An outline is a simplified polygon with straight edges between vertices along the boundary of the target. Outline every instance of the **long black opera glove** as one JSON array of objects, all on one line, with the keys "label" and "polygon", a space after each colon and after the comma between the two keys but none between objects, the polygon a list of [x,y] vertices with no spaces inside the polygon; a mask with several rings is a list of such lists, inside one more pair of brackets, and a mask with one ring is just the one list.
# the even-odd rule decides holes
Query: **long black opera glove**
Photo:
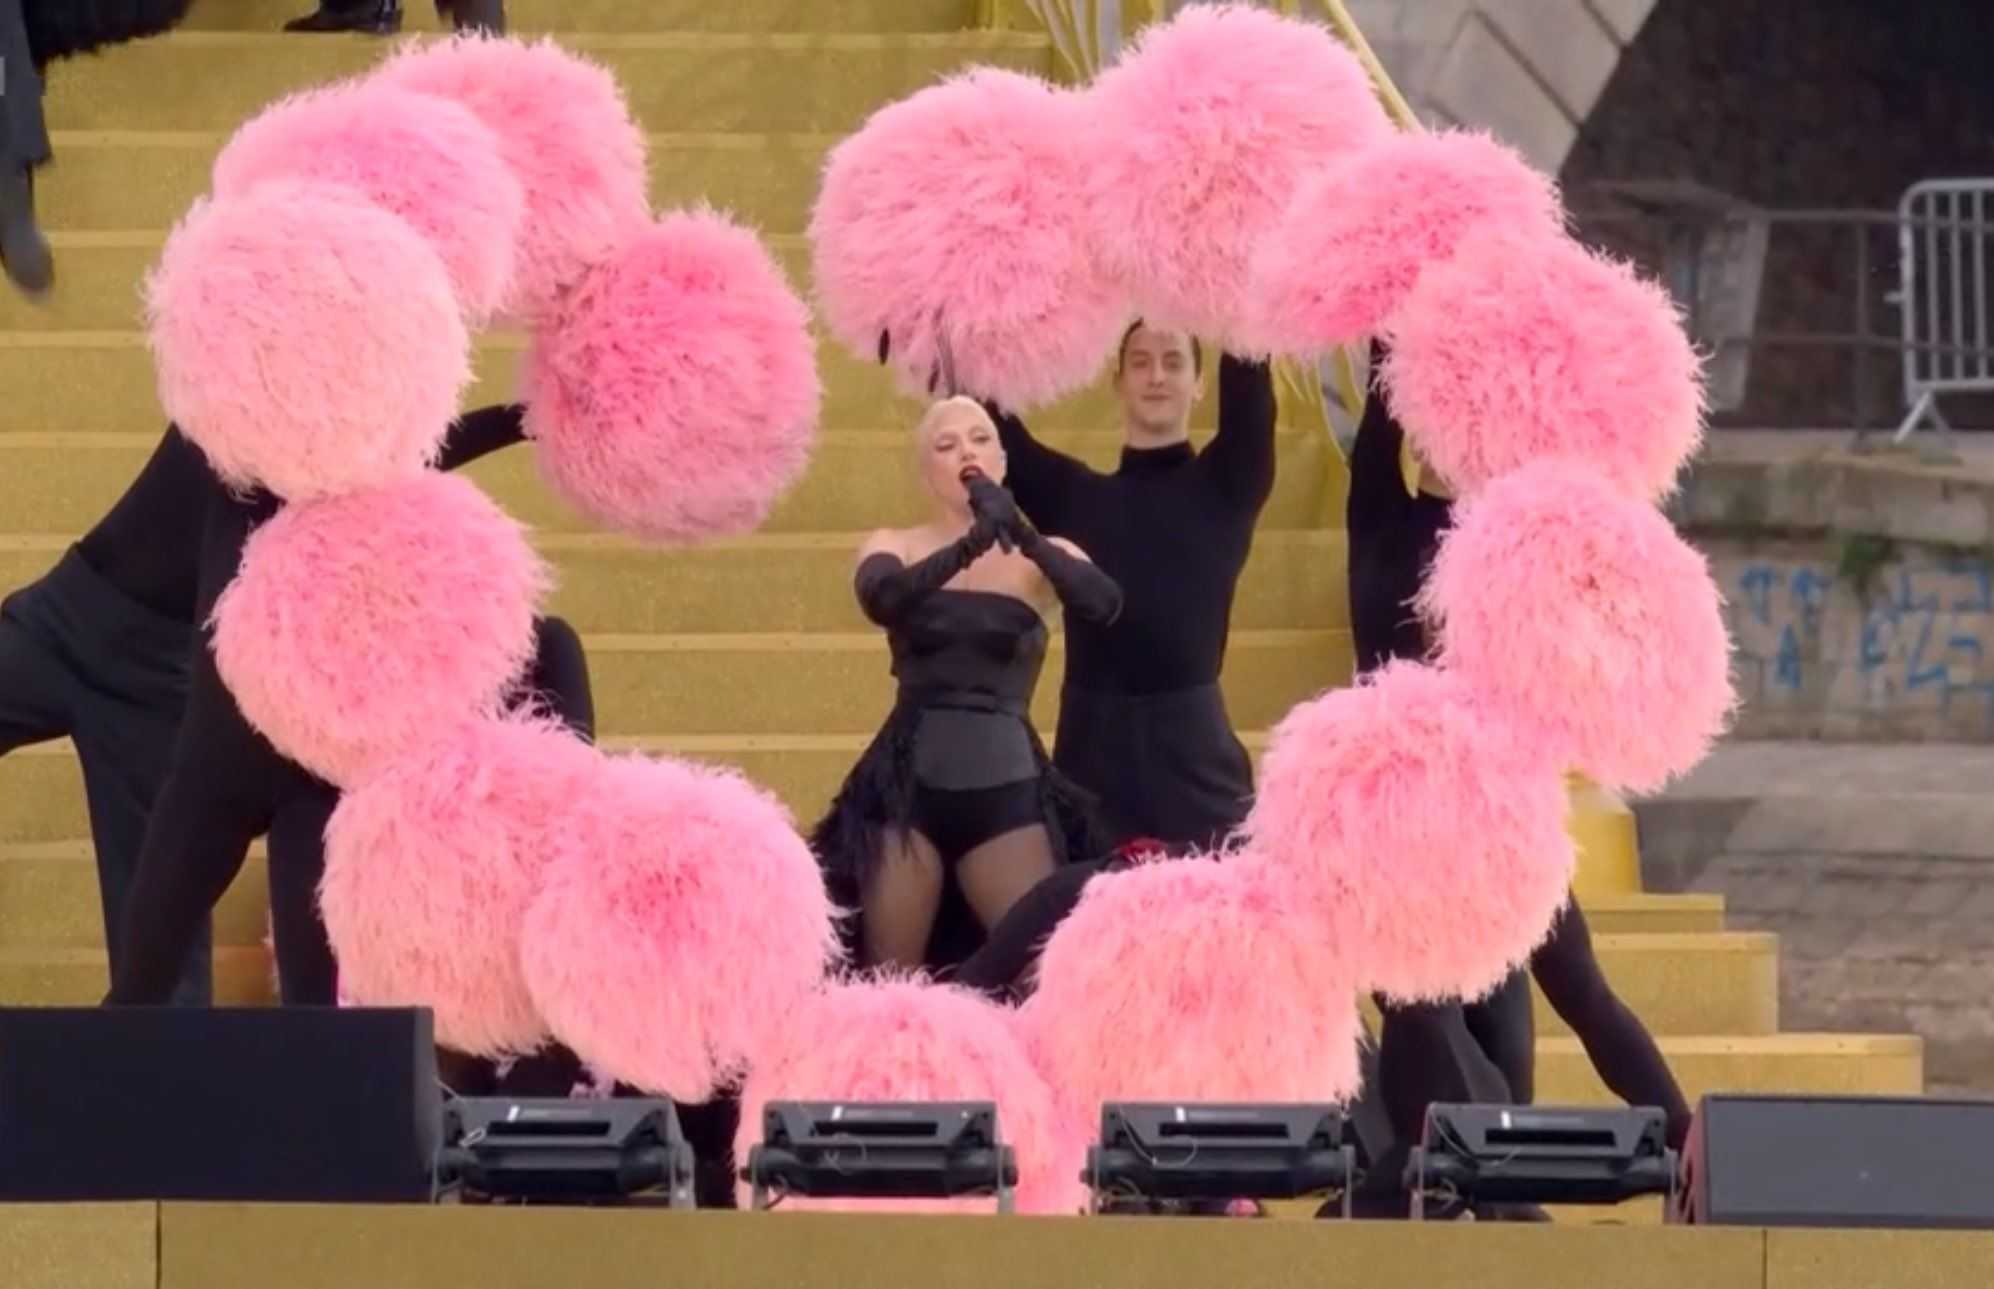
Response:
[{"label": "long black opera glove", "polygon": [[963,537],[908,567],[896,556],[882,551],[861,561],[855,576],[855,591],[861,607],[872,622],[890,628],[900,622],[916,603],[938,590],[982,555],[996,540],[995,528],[979,520]]},{"label": "long black opera glove", "polygon": [[1029,524],[1006,489],[978,475],[967,482],[972,509],[980,522],[992,525],[999,534],[999,541],[1014,545],[1040,568],[1068,611],[1081,619],[1105,625],[1113,623],[1121,611],[1124,596],[1117,582],[1089,561],[1076,557],[1043,536]]}]

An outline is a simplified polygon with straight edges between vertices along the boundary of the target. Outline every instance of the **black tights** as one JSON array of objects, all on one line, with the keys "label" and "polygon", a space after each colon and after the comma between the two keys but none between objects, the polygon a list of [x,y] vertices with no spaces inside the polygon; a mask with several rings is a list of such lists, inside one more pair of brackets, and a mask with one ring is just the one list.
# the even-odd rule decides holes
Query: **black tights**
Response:
[{"label": "black tights", "polygon": [[[1527,978],[1519,970],[1489,997],[1470,1004],[1396,1005],[1378,999],[1384,1018],[1378,1077],[1396,1137],[1415,1143],[1423,1131],[1426,1107],[1435,1101],[1473,1101],[1530,1104],[1534,1099],[1534,1021]],[[1687,1137],[1691,1114],[1682,1092],[1645,1025],[1616,995],[1600,970],[1583,914],[1574,900],[1561,911],[1547,939],[1530,958],[1529,973],[1554,1009],[1578,1037],[1602,1082],[1626,1104],[1659,1107],[1665,1112],[1669,1143],[1679,1150]]]},{"label": "black tights", "polygon": [[[124,960],[106,1002],[115,1005],[160,1005],[168,1000],[188,948],[199,936],[204,920],[237,876],[256,837],[266,834],[271,908],[281,999],[289,1005],[333,1005],[337,994],[334,958],[318,911],[317,890],[324,866],[324,826],[338,800],[338,791],[280,754],[246,722],[219,675],[205,641],[195,649],[191,691],[177,736],[173,764],[154,804],[127,904]],[[566,622],[549,618],[536,625],[536,659],[524,685],[537,702],[588,738],[594,730],[592,698],[581,640]]]}]

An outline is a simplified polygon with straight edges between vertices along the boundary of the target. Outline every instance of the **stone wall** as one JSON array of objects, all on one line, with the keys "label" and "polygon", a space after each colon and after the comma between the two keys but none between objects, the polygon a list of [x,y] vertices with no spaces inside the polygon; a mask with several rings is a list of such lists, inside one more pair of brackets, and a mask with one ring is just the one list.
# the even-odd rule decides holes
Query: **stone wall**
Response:
[{"label": "stone wall", "polygon": [[[1994,7],[1983,0],[1661,0],[1623,54],[1560,172],[1575,209],[1599,209],[1598,184],[1682,180],[1769,208],[1861,208],[1892,211],[1909,184],[1932,177],[1994,176]],[[1849,331],[1855,323],[1855,235],[1850,229],[1784,227],[1771,233],[1758,318],[1758,331]],[[1857,423],[1850,350],[1762,349],[1755,352],[1747,399],[1722,420],[1741,425],[1839,426]],[[1889,228],[1868,233],[1870,329],[1893,337],[1901,324],[1884,296],[1897,287],[1896,236]],[[1880,352],[1871,370],[1867,418],[1894,423],[1902,412],[1901,373],[1892,353]],[[1656,230],[1594,223],[1581,226],[1587,236],[1661,269]],[[1994,426],[1994,406],[1965,402],[1947,409],[1955,424]]]},{"label": "stone wall", "polygon": [[1709,558],[1726,599],[1742,707],[1736,733],[1745,738],[1815,738],[1869,741],[1925,740],[1994,743],[1994,479],[1957,468],[1929,467],[1888,458],[1829,455],[1797,462],[1706,461],[1697,467],[1676,505],[1677,517]]}]

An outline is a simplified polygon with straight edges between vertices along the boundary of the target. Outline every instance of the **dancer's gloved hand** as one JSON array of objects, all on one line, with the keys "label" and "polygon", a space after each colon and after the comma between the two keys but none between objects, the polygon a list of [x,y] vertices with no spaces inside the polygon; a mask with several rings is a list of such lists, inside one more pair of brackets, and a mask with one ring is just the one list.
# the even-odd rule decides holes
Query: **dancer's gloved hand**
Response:
[{"label": "dancer's gloved hand", "polygon": [[1026,520],[1011,494],[1000,485],[978,471],[964,477],[972,512],[979,522],[986,522],[995,530],[997,543],[1007,554],[1014,549],[1028,550],[1028,543],[1038,540],[1039,536]]}]

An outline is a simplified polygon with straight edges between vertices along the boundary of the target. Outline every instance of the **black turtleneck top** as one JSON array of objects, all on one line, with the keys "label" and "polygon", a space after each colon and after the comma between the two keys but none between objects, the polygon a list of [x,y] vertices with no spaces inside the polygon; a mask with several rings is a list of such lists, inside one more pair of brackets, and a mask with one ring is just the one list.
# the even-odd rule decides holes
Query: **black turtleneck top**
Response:
[{"label": "black turtleneck top", "polygon": [[1121,615],[1106,625],[1068,615],[1066,683],[1085,690],[1142,696],[1215,684],[1223,663],[1236,584],[1250,550],[1253,531],[1274,484],[1276,401],[1269,367],[1224,356],[1218,364],[1218,433],[1200,453],[1186,442],[1158,449],[1125,449],[1117,470],[1104,474],[1035,441],[1019,419],[992,407],[1008,459],[1007,485],[1027,517],[1040,531],[1072,540],[1121,587]]},{"label": "black turtleneck top", "polygon": [[[77,542],[77,554],[96,573],[129,598],[169,619],[192,624],[203,620],[219,594],[236,572],[243,544],[252,528],[275,513],[277,503],[266,495],[238,496],[224,486],[198,448],[171,424],[156,449],[128,489],[96,525]],[[451,425],[437,468],[451,470],[523,439],[522,407],[502,404],[469,413]]]}]

